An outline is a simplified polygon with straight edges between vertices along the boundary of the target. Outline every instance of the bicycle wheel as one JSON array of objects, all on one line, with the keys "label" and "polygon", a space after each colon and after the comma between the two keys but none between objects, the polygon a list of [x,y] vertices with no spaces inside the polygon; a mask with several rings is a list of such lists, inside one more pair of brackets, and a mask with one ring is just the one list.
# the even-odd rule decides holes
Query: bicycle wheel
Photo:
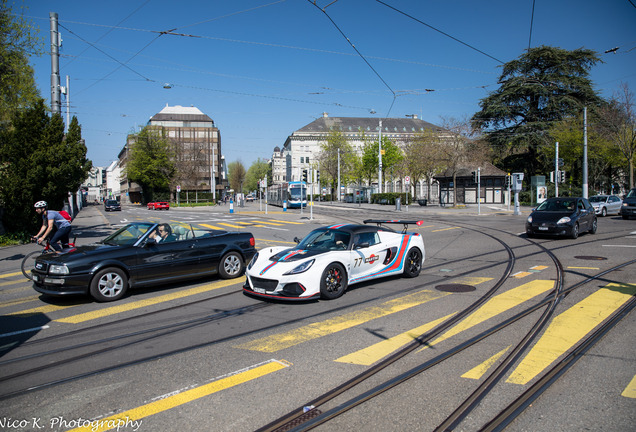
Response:
[{"label": "bicycle wheel", "polygon": [[34,267],[36,258],[43,253],[40,251],[33,251],[26,255],[22,262],[21,267],[22,272],[27,279],[32,280],[31,269],[35,268]]}]

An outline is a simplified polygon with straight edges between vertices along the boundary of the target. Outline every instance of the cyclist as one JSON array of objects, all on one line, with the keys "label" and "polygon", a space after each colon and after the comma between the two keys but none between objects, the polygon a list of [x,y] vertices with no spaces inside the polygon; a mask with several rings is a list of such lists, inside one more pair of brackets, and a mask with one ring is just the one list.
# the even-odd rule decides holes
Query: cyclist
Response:
[{"label": "cyclist", "polygon": [[[47,201],[38,201],[34,206],[37,213],[42,216],[42,226],[39,232],[33,238],[38,244],[42,244],[49,235],[54,232],[53,236],[49,241],[50,246],[57,252],[61,252],[63,247],[67,247],[69,242],[69,238],[71,231],[71,225],[69,221],[62,216],[58,211],[48,210]],[[61,241],[62,245],[58,244],[58,241]]]}]

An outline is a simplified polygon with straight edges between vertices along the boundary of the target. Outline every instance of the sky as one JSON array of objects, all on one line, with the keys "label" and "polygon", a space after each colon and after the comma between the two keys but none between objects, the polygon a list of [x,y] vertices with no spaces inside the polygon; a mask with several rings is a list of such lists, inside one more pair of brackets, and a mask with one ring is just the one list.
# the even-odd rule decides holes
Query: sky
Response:
[{"label": "sky", "polygon": [[[624,82],[636,94],[636,0],[404,0],[247,0],[219,1],[111,0],[106,2],[65,0],[25,0],[25,16],[37,27],[47,52],[50,45],[50,12],[57,12],[62,42],[60,53],[61,84],[69,77],[70,114],[77,116],[93,165],[106,167],[118,157],[128,134],[142,127],[167,105],[195,106],[212,118],[220,131],[222,152],[227,162],[241,161],[247,168],[258,159],[268,160],[292,133],[327,113],[331,117],[402,118],[411,114],[439,126],[444,120],[469,118],[479,110],[479,101],[497,89],[502,64],[520,57],[530,47],[548,45],[570,50],[581,48],[595,50],[602,60],[589,74],[599,95],[608,98],[617,93]],[[48,55],[30,58],[42,97],[50,104],[51,59]],[[66,97],[62,96],[62,111],[66,113]]]}]

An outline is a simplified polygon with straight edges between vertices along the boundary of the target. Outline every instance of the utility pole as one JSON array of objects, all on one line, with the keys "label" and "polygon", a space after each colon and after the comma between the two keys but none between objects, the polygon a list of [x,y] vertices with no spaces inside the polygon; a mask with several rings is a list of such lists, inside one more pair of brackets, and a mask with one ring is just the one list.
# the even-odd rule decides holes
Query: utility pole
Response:
[{"label": "utility pole", "polygon": [[382,194],[382,149],[381,138],[382,124],[382,120],[380,120],[379,123],[379,132],[378,136],[379,146],[379,162],[378,181],[378,192]]},{"label": "utility pole", "polygon": [[583,198],[588,198],[588,167],[587,152],[588,148],[587,135],[587,107],[584,107],[584,133],[583,156],[583,183],[582,187],[583,191]]},{"label": "utility pole", "polygon": [[54,115],[56,113],[61,114],[60,78],[59,73],[59,43],[58,20],[58,14],[54,12],[50,12],[50,29],[51,51],[51,110]]},{"label": "utility pole", "polygon": [[338,187],[337,194],[337,199],[338,203],[341,199],[341,195],[340,172],[340,148],[338,148],[337,151],[337,189]]},{"label": "utility pole", "polygon": [[555,191],[555,197],[559,196],[558,192],[559,174],[559,153],[558,149],[559,145],[557,141],[555,147],[555,171],[554,175]]}]

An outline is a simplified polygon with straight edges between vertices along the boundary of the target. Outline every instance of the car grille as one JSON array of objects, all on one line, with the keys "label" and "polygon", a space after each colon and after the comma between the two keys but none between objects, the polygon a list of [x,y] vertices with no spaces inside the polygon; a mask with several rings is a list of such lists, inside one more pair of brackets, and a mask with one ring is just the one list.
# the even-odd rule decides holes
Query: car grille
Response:
[{"label": "car grille", "polygon": [[35,261],[34,268],[37,272],[46,273],[47,273],[48,269],[48,264],[44,262]]},{"label": "car grille", "polygon": [[259,288],[264,289],[267,291],[273,291],[278,285],[278,280],[274,280],[254,277],[250,278],[254,288]]}]

